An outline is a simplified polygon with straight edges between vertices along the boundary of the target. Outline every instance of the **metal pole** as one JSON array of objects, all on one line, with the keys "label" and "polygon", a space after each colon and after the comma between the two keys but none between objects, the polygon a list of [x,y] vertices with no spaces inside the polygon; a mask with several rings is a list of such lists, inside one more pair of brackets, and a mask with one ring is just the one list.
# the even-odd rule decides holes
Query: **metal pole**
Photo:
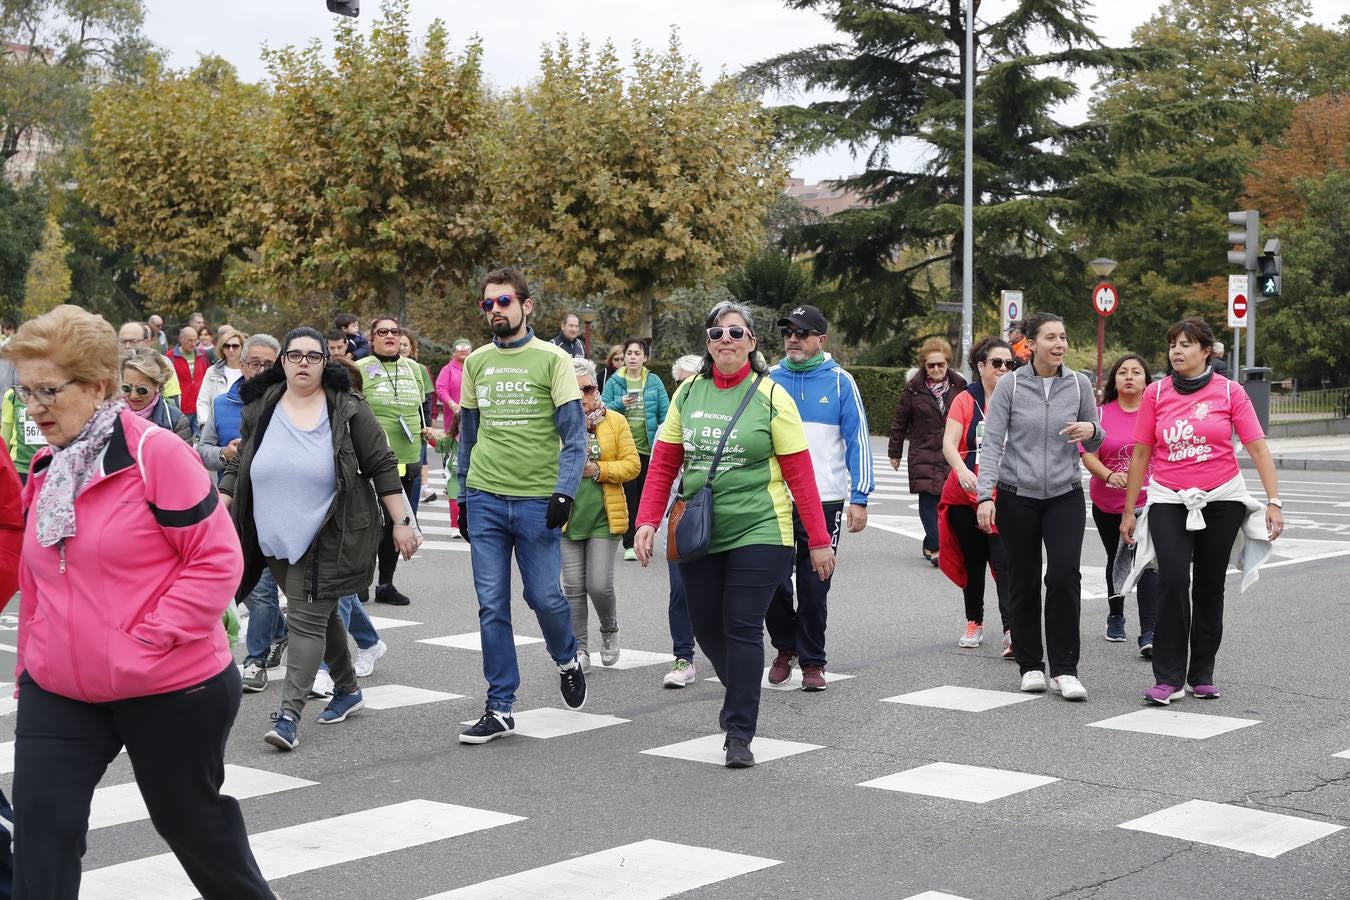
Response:
[{"label": "metal pole", "polygon": [[967,367],[972,343],[973,311],[973,168],[974,142],[973,137],[974,119],[973,112],[975,67],[974,10],[977,0],[966,0],[965,55],[966,59],[965,86],[965,117],[963,241],[962,332],[961,368],[968,378],[972,376]]},{"label": "metal pole", "polygon": [[1105,329],[1106,317],[1099,314],[1098,313],[1096,383],[1099,398],[1103,389],[1102,382],[1104,363]]},{"label": "metal pole", "polygon": [[1247,320],[1245,329],[1246,333],[1246,369],[1255,368],[1256,330],[1255,318],[1258,304],[1256,294],[1256,273],[1249,270],[1247,282],[1248,286],[1247,295],[1248,301]]}]

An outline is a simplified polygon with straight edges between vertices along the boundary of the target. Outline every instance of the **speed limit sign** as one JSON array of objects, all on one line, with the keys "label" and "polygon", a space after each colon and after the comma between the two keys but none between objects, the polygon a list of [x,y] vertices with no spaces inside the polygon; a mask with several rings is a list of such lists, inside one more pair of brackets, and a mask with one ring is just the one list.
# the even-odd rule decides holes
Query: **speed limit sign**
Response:
[{"label": "speed limit sign", "polygon": [[1119,298],[1114,286],[1106,282],[1101,282],[1094,291],[1092,297],[1094,307],[1099,316],[1108,317],[1116,311],[1119,303]]}]

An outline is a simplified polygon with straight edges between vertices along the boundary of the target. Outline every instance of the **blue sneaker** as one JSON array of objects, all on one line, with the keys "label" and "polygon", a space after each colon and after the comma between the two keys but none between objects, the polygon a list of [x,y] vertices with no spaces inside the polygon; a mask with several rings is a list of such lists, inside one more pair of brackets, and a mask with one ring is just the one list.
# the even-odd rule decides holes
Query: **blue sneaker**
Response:
[{"label": "blue sneaker", "polygon": [[1125,628],[1125,619],[1124,615],[1108,615],[1106,629],[1106,640],[1110,642],[1123,642],[1127,640],[1127,636]]},{"label": "blue sneaker", "polygon": [[349,715],[363,708],[364,704],[363,695],[359,688],[351,692],[335,691],[332,699],[322,712],[318,715],[317,720],[319,724],[331,724],[344,721]]},{"label": "blue sneaker", "polygon": [[298,745],[298,721],[292,712],[286,710],[282,710],[272,714],[270,718],[274,723],[272,729],[265,734],[264,741],[280,750],[291,751]]}]

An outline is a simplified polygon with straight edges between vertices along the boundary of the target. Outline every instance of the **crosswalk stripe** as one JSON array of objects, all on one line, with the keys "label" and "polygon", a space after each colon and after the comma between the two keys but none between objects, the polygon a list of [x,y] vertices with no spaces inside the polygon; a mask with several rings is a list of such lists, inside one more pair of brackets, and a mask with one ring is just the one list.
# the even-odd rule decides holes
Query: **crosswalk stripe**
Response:
[{"label": "crosswalk stripe", "polygon": [[[251,835],[249,840],[260,868],[268,881],[418,846],[516,822],[524,821],[524,817],[421,799],[416,799]],[[95,869],[84,874],[80,900],[124,900],[130,896],[143,900],[191,900],[200,896],[171,852]]]},{"label": "crosswalk stripe", "polygon": [[[11,774],[14,772],[15,760],[15,741],[0,742],[0,774]],[[125,754],[126,750],[123,747],[118,754]]]},{"label": "crosswalk stripe", "polygon": [[657,840],[644,840],[437,894],[423,900],[537,900],[545,897],[556,900],[658,900],[781,864],[776,860]]},{"label": "crosswalk stripe", "polygon": [[[88,828],[92,830],[147,819],[149,815],[137,783],[132,782],[98,789],[94,792]],[[315,782],[256,769],[226,764],[222,793],[240,800],[316,785]]]}]

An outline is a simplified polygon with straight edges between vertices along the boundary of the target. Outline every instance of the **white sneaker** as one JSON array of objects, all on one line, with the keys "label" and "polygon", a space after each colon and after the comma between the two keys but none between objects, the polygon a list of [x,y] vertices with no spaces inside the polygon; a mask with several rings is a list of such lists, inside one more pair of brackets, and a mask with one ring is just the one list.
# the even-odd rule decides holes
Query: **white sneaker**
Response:
[{"label": "white sneaker", "polygon": [[1063,675],[1049,678],[1049,686],[1060,694],[1063,699],[1070,700],[1081,700],[1086,698],[1086,690],[1079,679],[1072,675]]},{"label": "white sneaker", "polygon": [[578,649],[577,655],[577,659],[584,673],[589,673],[591,666],[591,661],[589,652],[586,650]]},{"label": "white sneaker", "polygon": [[1022,692],[1035,693],[1040,693],[1046,691],[1046,680],[1044,672],[1040,670],[1031,670],[1022,675],[1020,689]]},{"label": "white sneaker", "polygon": [[972,621],[968,621],[963,634],[958,643],[958,647],[963,648],[977,648],[981,645],[984,634],[984,630],[982,624]]},{"label": "white sneaker", "polygon": [[695,668],[692,662],[682,659],[677,659],[672,668],[663,678],[663,686],[669,688],[681,688],[695,683],[697,677]]},{"label": "white sneaker", "polygon": [[602,632],[601,664],[605,666],[614,666],[620,659],[619,632],[616,630],[611,632]]},{"label": "white sneaker", "polygon": [[335,686],[331,675],[328,671],[320,669],[317,673],[313,684],[310,690],[310,696],[317,698],[329,697],[333,695]]},{"label": "white sneaker", "polygon": [[382,640],[377,640],[377,643],[369,648],[363,649],[358,648],[355,653],[353,659],[355,674],[361,678],[368,677],[373,673],[376,662],[387,653],[387,644]]}]

